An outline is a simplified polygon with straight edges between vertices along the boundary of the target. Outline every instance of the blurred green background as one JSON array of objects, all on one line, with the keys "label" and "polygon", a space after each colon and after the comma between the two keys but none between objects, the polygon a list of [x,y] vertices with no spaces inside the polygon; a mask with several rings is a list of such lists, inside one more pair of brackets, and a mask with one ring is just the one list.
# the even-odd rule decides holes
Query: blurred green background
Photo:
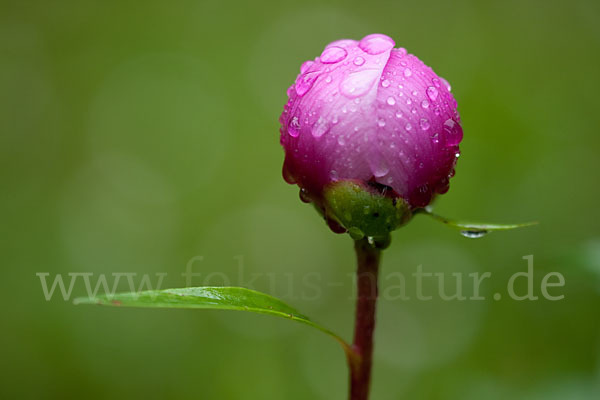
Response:
[{"label": "blurred green background", "polygon": [[[371,32],[385,32],[451,82],[466,131],[450,192],[437,200],[436,210],[443,215],[496,222],[540,220],[539,226],[472,240],[421,216],[394,234],[392,246],[384,255],[383,275],[401,272],[408,276],[420,265],[428,272],[492,272],[493,277],[481,287],[488,300],[460,302],[381,300],[372,399],[600,399],[600,234],[599,187],[600,121],[600,3],[590,0],[558,1],[307,1],[303,2],[149,1],[2,1],[0,5],[0,116],[2,303],[0,398],[55,398],[346,399],[346,369],[343,353],[334,341],[311,328],[270,317],[231,312],[115,309],[72,305],[58,294],[46,302],[37,273],[64,274],[80,271],[97,274],[137,273],[136,285],[143,274],[167,273],[162,287],[184,287],[186,263],[195,258],[193,284],[223,284],[224,273],[230,284],[242,284],[260,272],[252,286],[274,294],[350,339],[353,313],[351,274],[354,269],[351,239],[331,234],[312,208],[299,202],[296,188],[283,183],[277,120],[285,101],[285,92],[304,60],[317,56],[328,42],[345,37],[358,39]],[[551,292],[565,295],[564,301],[493,301],[491,294],[505,291],[508,277],[527,268],[522,256],[534,254],[536,295],[545,272],[560,271],[567,285]],[[86,294],[81,280],[73,287],[73,296]],[[316,286],[306,286],[307,275]]]}]

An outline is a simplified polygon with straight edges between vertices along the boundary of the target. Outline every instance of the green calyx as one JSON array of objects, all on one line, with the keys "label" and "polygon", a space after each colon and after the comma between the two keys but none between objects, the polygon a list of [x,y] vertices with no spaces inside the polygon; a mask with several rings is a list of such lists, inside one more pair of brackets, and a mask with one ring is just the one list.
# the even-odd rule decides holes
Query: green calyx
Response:
[{"label": "green calyx", "polygon": [[325,210],[327,218],[332,218],[346,229],[353,239],[358,240],[367,236],[375,247],[385,247],[389,244],[391,232],[408,222],[412,215],[409,205],[400,197],[390,196],[374,187],[359,181],[344,180],[331,183],[324,188],[323,195]]}]

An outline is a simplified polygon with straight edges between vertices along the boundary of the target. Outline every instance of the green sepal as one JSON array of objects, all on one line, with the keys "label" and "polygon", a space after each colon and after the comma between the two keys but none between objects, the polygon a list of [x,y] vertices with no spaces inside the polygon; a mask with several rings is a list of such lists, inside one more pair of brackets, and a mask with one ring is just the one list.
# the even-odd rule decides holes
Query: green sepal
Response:
[{"label": "green sepal", "polygon": [[347,230],[354,240],[359,240],[364,237],[374,238],[375,243],[381,243],[384,248],[389,242],[390,233],[408,222],[412,215],[409,205],[401,198],[383,194],[375,188],[358,181],[344,180],[331,183],[324,188],[323,195],[326,217],[334,219]]}]

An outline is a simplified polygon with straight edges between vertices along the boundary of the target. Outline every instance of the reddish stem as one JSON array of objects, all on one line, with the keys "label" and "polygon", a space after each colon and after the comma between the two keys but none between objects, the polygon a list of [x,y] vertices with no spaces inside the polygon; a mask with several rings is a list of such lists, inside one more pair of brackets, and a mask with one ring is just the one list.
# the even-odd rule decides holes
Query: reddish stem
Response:
[{"label": "reddish stem", "polygon": [[355,354],[349,356],[350,376],[350,400],[367,400],[369,395],[373,347],[373,337],[375,326],[376,303],[378,292],[377,284],[380,255],[380,250],[372,246],[366,238],[355,242],[355,248],[357,259],[357,295],[355,325],[354,338],[352,348]]}]

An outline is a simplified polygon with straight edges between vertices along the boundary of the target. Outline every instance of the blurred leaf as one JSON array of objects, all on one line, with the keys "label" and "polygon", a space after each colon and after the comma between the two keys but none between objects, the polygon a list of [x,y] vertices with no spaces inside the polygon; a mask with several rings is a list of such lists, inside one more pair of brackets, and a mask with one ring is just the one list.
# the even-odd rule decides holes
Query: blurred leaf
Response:
[{"label": "blurred leaf", "polygon": [[513,224],[501,224],[479,223],[462,222],[446,218],[434,213],[430,209],[426,208],[425,209],[419,210],[418,213],[426,214],[434,219],[460,231],[463,236],[470,238],[478,238],[484,236],[489,233],[495,231],[509,230],[519,228],[530,226],[538,224],[538,222],[532,222]]},{"label": "blurred leaf", "polygon": [[280,300],[267,294],[240,287],[193,287],[184,288],[122,293],[75,299],[73,304],[95,304],[113,306],[149,308],[177,308],[233,310],[246,311],[277,316],[300,322],[313,327],[331,336],[341,344],[346,352],[350,351],[349,345],[336,334],[311,320]]}]

